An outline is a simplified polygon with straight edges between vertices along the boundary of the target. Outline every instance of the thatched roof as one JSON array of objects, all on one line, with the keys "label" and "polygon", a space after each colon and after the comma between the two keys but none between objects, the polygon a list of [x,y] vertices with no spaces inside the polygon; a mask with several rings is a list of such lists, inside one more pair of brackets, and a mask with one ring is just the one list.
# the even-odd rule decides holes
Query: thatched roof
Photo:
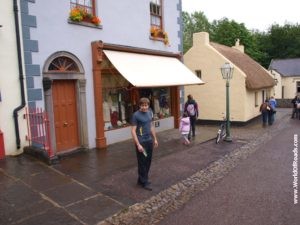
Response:
[{"label": "thatched roof", "polygon": [[246,74],[246,87],[249,89],[256,89],[269,88],[274,86],[275,84],[274,80],[264,68],[254,60],[246,54],[237,49],[211,42],[210,45],[214,48],[233,63],[241,70]]}]

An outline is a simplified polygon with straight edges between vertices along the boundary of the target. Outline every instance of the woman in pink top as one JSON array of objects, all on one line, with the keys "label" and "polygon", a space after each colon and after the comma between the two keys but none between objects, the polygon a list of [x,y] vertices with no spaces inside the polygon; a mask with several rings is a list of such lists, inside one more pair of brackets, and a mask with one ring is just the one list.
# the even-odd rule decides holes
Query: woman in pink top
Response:
[{"label": "woman in pink top", "polygon": [[189,142],[188,137],[190,129],[190,119],[187,114],[186,111],[183,115],[183,116],[180,121],[179,131],[180,131],[183,142],[183,144],[188,145],[190,144],[190,140]]}]

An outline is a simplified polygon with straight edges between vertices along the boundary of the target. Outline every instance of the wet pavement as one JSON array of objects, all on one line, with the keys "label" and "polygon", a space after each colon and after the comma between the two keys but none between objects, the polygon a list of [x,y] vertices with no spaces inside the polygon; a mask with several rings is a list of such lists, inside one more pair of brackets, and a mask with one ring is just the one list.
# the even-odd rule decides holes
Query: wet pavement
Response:
[{"label": "wet pavement", "polygon": [[[132,140],[111,145],[105,150],[92,149],[87,151],[83,151],[61,159],[58,164],[50,166],[28,155],[23,155],[16,157],[8,157],[0,162],[0,224],[82,224],[95,224],[118,212],[126,210],[132,205],[146,200],[175,184],[203,169],[232,151],[246,144],[272,128],[262,128],[260,121],[255,121],[243,127],[232,127],[231,133],[233,138],[233,143],[223,142],[217,145],[212,139],[216,137],[217,126],[207,126],[201,125],[197,127],[196,137],[190,146],[185,146],[180,143],[178,131],[174,129],[158,133],[159,147],[154,153],[150,174],[153,190],[151,192],[140,188],[136,185],[137,175],[136,158]],[[277,119],[288,116],[290,109],[278,109]]]}]

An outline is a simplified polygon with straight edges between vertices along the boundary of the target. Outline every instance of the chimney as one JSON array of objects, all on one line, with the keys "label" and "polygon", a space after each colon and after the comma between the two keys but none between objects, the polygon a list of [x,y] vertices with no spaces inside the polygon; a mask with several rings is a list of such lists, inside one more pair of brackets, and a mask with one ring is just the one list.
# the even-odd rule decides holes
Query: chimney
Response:
[{"label": "chimney", "polygon": [[243,54],[244,52],[244,46],[242,45],[240,45],[240,39],[238,39],[240,38],[236,39],[235,46],[232,46],[232,48],[234,48],[242,52]]},{"label": "chimney", "polygon": [[208,45],[209,43],[209,34],[206,32],[200,32],[198,33],[194,33],[193,36],[193,46],[195,46]]}]

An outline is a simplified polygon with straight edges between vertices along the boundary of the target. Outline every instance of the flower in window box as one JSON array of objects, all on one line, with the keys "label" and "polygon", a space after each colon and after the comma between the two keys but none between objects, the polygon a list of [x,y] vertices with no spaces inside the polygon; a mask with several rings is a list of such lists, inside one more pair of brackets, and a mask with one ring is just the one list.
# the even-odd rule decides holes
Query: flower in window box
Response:
[{"label": "flower in window box", "polygon": [[167,45],[169,44],[168,34],[165,32],[163,32],[164,40],[164,44]]},{"label": "flower in window box", "polygon": [[161,37],[162,33],[162,30],[156,27],[151,27],[150,32],[151,36],[155,37],[156,38],[157,38]]},{"label": "flower in window box", "polygon": [[98,17],[93,15],[90,13],[84,8],[78,7],[74,7],[70,12],[69,19],[76,22],[80,22],[84,21],[85,22],[92,23],[97,26],[101,23],[101,21]]},{"label": "flower in window box", "polygon": [[69,20],[70,18],[70,20],[79,22],[83,20],[83,14],[81,9],[76,7],[74,8],[70,11]]},{"label": "flower in window box", "polygon": [[99,26],[101,22],[100,18],[99,18],[96,16],[92,16],[91,21],[92,23],[98,26],[98,24]]},{"label": "flower in window box", "polygon": [[163,39],[164,44],[167,45],[169,44],[169,41],[167,32],[166,32],[159,28],[155,27],[152,26],[150,30],[150,35],[155,38],[162,39]]},{"label": "flower in window box", "polygon": [[153,36],[155,35],[155,32],[157,28],[156,28],[152,26],[150,30],[150,35]]}]

